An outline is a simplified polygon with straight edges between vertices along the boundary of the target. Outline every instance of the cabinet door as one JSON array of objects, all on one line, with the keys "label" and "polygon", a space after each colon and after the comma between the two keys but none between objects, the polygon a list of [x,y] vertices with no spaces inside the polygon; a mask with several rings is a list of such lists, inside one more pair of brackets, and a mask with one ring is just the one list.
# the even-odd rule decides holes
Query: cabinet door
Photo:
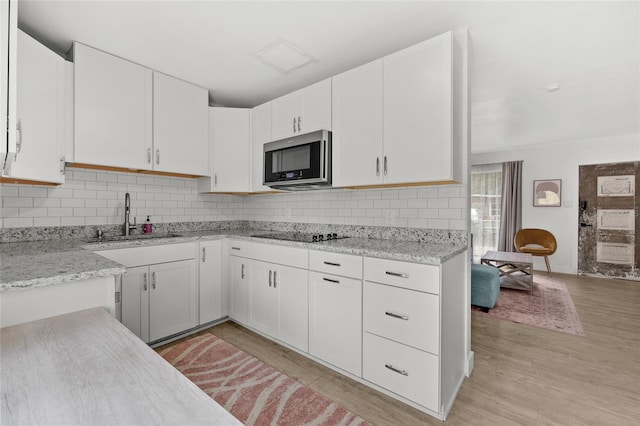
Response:
[{"label": "cabinet door", "polygon": [[242,324],[247,324],[248,316],[248,290],[250,279],[250,271],[248,266],[249,260],[245,258],[230,256],[229,261],[230,297],[229,316],[234,320]]},{"label": "cabinet door", "polygon": [[195,261],[194,259],[160,264],[150,266],[150,277],[151,285],[149,299],[149,336],[151,342],[195,327],[197,323],[197,315]]},{"label": "cabinet door", "polygon": [[208,114],[208,90],[154,71],[153,78],[153,126],[154,170],[160,171],[207,176],[209,169]]},{"label": "cabinet door", "polygon": [[81,44],[75,42],[74,51],[75,75],[74,79],[75,121],[75,134],[74,162],[151,170],[152,126],[152,71],[146,68]]},{"label": "cabinet door", "polygon": [[252,124],[251,163],[251,192],[255,192],[272,191],[269,187],[263,185],[264,169],[264,157],[263,144],[272,141],[271,134],[271,102],[267,102],[252,109],[252,115],[251,120]]},{"label": "cabinet door", "polygon": [[272,139],[277,140],[289,137],[301,133],[297,126],[298,120],[298,116],[302,117],[303,105],[303,99],[300,91],[296,91],[272,101]]},{"label": "cabinet door", "polygon": [[252,260],[249,265],[251,277],[252,278],[249,286],[249,317],[248,321],[250,326],[273,337],[277,337],[278,295],[278,291],[274,284],[274,277],[275,265],[259,261]]},{"label": "cabinet door", "polygon": [[137,336],[147,343],[149,342],[149,268],[146,266],[135,267],[127,268],[126,273],[122,275],[121,299],[121,322]]},{"label": "cabinet door", "polygon": [[278,265],[273,274],[273,286],[277,289],[279,296],[279,303],[275,304],[278,308],[278,331],[275,337],[292,346],[306,353],[308,349],[308,270]]},{"label": "cabinet door", "polygon": [[332,130],[332,116],[331,112],[332,100],[332,79],[329,78],[300,90],[301,91],[303,106],[302,116],[299,117],[298,124],[299,131],[297,132],[302,134],[324,129],[328,130]]},{"label": "cabinet door", "polygon": [[383,60],[378,60],[333,77],[332,92],[332,102],[333,130],[332,141],[333,161],[332,165],[333,185],[339,187],[368,185],[382,183],[383,139]]},{"label": "cabinet door", "polygon": [[210,109],[211,113],[212,151],[212,169],[211,181],[212,185],[211,192],[250,192],[250,172],[249,168],[250,160],[250,148],[251,130],[250,109],[236,108],[220,108],[216,107]]},{"label": "cabinet door", "polygon": [[13,156],[16,150],[17,131],[15,131],[17,122],[16,117],[16,79],[17,63],[16,58],[17,52],[18,4],[18,0],[4,0],[0,2],[0,22],[2,30],[2,36],[0,39],[0,86],[1,90],[0,103],[0,112],[3,122],[6,118],[6,128],[11,130],[0,132],[0,175],[5,171],[5,157],[8,161],[7,167],[9,167]]},{"label": "cabinet door", "polygon": [[329,363],[350,373],[360,377],[362,373],[362,281],[348,278],[314,272],[309,272],[309,353]]},{"label": "cabinet door", "polygon": [[57,183],[64,183],[64,129],[65,119],[64,114],[65,60],[23,32],[18,30],[17,113],[21,128],[20,149],[12,166],[10,176],[16,178]]},{"label": "cabinet door", "polygon": [[452,36],[449,32],[388,56],[384,58],[384,153],[383,166],[385,183],[400,183],[447,180],[452,180]]},{"label": "cabinet door", "polygon": [[199,246],[200,250],[199,267],[199,325],[216,320],[222,317],[222,267],[221,263],[222,249],[222,243],[219,239],[218,241],[211,241],[201,242]]}]

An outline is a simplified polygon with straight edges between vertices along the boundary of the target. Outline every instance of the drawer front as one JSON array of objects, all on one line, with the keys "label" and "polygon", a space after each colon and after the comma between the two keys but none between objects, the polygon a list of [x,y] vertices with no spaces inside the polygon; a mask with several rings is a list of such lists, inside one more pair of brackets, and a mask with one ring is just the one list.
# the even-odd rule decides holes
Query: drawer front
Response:
[{"label": "drawer front", "polygon": [[228,254],[232,256],[247,257],[248,253],[247,247],[248,243],[247,241],[231,240],[227,242]]},{"label": "drawer front", "polygon": [[429,409],[438,412],[439,402],[439,364],[437,356],[364,332],[363,341],[363,378],[375,384],[404,397]]},{"label": "drawer front", "polygon": [[309,269],[320,272],[360,279],[362,278],[363,261],[361,256],[336,253],[321,251],[309,250]]},{"label": "drawer front", "polygon": [[439,296],[365,281],[363,304],[364,330],[371,333],[438,355],[439,351]]},{"label": "drawer front", "polygon": [[366,280],[429,293],[439,294],[440,272],[440,268],[437,266],[413,263],[383,259],[364,257],[364,279]]},{"label": "drawer front", "polygon": [[171,244],[141,247],[96,251],[95,253],[122,264],[127,267],[131,267],[169,262],[192,259],[196,258],[196,243],[180,243],[176,244]]},{"label": "drawer front", "polygon": [[248,257],[254,259],[270,263],[285,265],[304,269],[308,269],[308,249],[274,244],[248,243],[247,247]]}]

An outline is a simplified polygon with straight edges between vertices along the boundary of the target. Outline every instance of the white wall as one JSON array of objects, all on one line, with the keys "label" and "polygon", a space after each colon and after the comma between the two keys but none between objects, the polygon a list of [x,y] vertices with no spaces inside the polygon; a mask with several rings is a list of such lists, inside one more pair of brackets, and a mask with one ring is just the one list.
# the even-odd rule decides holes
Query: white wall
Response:
[{"label": "white wall", "polygon": [[[493,152],[472,154],[471,165],[523,160],[523,227],[547,229],[554,234],[558,242],[558,250],[550,259],[552,271],[564,273],[577,273],[578,209],[578,165],[584,165],[617,162],[640,161],[640,135],[635,135],[622,136],[565,142],[560,143]],[[533,207],[533,181],[542,179],[562,179],[562,207]],[[534,270],[546,270],[543,258],[535,258]]]}]

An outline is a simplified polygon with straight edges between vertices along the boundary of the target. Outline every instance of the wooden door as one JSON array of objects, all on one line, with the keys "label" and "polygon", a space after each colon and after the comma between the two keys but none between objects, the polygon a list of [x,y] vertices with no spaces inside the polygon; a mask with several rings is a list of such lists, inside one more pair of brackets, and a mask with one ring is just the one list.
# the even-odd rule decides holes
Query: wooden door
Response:
[{"label": "wooden door", "polygon": [[579,166],[579,207],[578,274],[613,277],[640,280],[640,251],[638,247],[638,234],[640,230],[640,196],[637,191],[640,186],[640,162],[615,163]]}]

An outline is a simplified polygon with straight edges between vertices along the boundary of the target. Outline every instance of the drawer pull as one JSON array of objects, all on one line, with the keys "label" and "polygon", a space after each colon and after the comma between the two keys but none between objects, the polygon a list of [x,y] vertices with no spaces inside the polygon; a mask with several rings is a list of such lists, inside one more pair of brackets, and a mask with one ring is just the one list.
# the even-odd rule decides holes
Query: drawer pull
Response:
[{"label": "drawer pull", "polygon": [[405,278],[409,278],[409,276],[408,274],[395,272],[390,271],[386,271],[386,274],[389,275],[397,277]]},{"label": "drawer pull", "polygon": [[241,248],[239,247],[233,247],[232,245],[231,249],[234,250],[241,250]]},{"label": "drawer pull", "polygon": [[395,318],[400,319],[407,321],[409,320],[409,317],[405,315],[398,314],[391,312],[387,311],[386,310],[385,315]]},{"label": "drawer pull", "polygon": [[324,261],[325,266],[326,265],[339,267],[342,265],[338,263]]},{"label": "drawer pull", "polygon": [[323,278],[324,281],[335,283],[338,284],[341,282],[338,280],[332,279],[324,277]]},{"label": "drawer pull", "polygon": [[403,370],[396,368],[390,364],[385,364],[385,367],[399,374],[406,376],[408,376],[408,372],[405,370]]}]

